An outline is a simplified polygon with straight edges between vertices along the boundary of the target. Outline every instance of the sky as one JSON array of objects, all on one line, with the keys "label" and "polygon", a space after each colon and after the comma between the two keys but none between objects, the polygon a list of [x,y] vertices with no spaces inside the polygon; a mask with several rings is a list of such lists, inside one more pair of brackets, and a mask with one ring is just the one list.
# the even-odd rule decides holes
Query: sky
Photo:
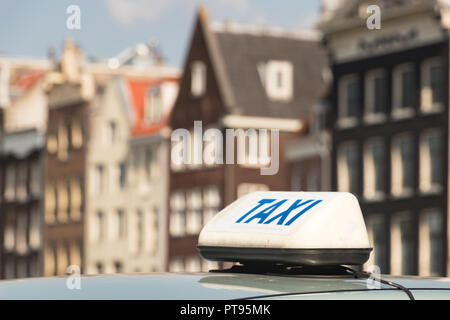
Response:
[{"label": "sky", "polygon": [[[82,47],[87,58],[108,58],[116,55],[126,48],[141,42],[157,41],[167,62],[175,67],[182,67],[184,56],[192,29],[197,7],[201,4],[205,5],[212,20],[232,20],[243,23],[274,25],[289,28],[309,29],[314,23],[319,13],[320,0],[141,0],[0,0],[0,55],[45,58],[50,47],[55,48],[58,57],[61,53],[63,41],[69,35]],[[66,26],[66,21],[71,15],[65,12],[70,5],[78,5],[81,12],[81,30],[69,30]]]}]

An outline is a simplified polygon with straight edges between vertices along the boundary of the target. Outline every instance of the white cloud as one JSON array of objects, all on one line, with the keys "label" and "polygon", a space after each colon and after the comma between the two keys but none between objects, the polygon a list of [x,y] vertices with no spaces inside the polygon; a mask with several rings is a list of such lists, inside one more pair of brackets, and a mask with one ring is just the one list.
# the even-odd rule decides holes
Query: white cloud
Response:
[{"label": "white cloud", "polygon": [[238,14],[243,14],[247,12],[248,12],[250,6],[248,0],[217,0],[213,1],[209,2],[212,3],[214,8],[220,9],[224,9],[228,8]]},{"label": "white cloud", "polygon": [[172,0],[107,0],[106,4],[108,8],[114,19],[118,21],[120,24],[127,25],[132,23],[138,20],[149,21],[153,21],[157,20],[161,17],[172,2]]},{"label": "white cloud", "polygon": [[206,1],[194,0],[106,0],[106,5],[112,16],[116,21],[123,25],[129,25],[138,21],[142,21],[153,22],[159,20],[167,15],[169,10],[182,10],[188,14],[192,14],[192,9],[204,3],[211,12],[213,16],[220,15],[246,15],[250,10],[250,5],[249,0],[210,0]]}]

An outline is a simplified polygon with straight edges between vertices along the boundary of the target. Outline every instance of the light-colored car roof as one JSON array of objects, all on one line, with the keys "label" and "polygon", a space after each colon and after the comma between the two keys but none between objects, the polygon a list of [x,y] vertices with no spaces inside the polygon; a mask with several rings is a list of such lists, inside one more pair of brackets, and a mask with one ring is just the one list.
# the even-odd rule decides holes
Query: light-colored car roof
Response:
[{"label": "light-colored car roof", "polygon": [[[165,299],[169,300],[200,299],[240,299],[249,298],[280,299],[409,299],[404,291],[386,284],[381,284],[379,288],[372,289],[368,288],[366,280],[353,278],[349,276],[326,276],[268,275],[233,273],[195,273],[191,274],[157,273],[147,274],[81,276],[80,289],[68,289],[67,285],[68,277],[39,278],[31,279],[0,281],[0,299]],[[450,278],[430,278],[382,276],[382,279],[389,280],[411,289],[415,298],[450,299]]]}]

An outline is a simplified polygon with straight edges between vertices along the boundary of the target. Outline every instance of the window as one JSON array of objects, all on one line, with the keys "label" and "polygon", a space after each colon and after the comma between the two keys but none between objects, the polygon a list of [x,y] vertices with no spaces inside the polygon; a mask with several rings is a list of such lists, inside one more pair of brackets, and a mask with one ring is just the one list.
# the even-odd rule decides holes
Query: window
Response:
[{"label": "window", "polygon": [[293,96],[293,66],[291,62],[287,61],[281,61],[273,60],[268,62],[263,69],[265,74],[262,76],[264,77],[263,86],[265,87],[266,93],[269,98],[273,100],[286,101],[290,101]]},{"label": "window", "polygon": [[105,145],[112,145],[117,141],[118,135],[118,130],[117,125],[114,121],[110,121],[107,126],[108,133],[107,136],[107,144]]},{"label": "window", "polygon": [[339,82],[339,88],[338,93],[339,97],[338,120],[338,125],[344,127],[352,126],[356,125],[356,122],[359,115],[360,103],[360,88],[357,75],[349,75],[342,77]]},{"label": "window", "polygon": [[58,127],[58,138],[57,145],[58,150],[57,153],[58,159],[61,161],[67,161],[68,159],[69,138],[69,134],[67,126],[66,126],[62,121]]},{"label": "window", "polygon": [[30,256],[29,269],[29,276],[32,277],[37,277],[41,276],[40,258],[37,254]]},{"label": "window", "polygon": [[144,231],[145,233],[144,226],[144,216],[142,211],[138,209],[137,214],[136,224],[137,236],[137,248],[138,252],[141,252],[144,247]]},{"label": "window", "polygon": [[204,188],[203,193],[203,225],[205,225],[220,209],[222,205],[222,201],[219,186],[210,186]]},{"label": "window", "polygon": [[393,97],[392,114],[393,118],[402,118],[409,117],[414,115],[414,93],[416,92],[415,79],[415,75],[414,68],[412,64],[404,64],[395,68],[393,72]]},{"label": "window", "polygon": [[373,260],[372,264],[377,265],[382,273],[386,273],[388,270],[388,226],[386,220],[383,216],[379,215],[374,215],[369,217],[368,222],[368,231],[371,242],[374,248],[373,255]]},{"label": "window", "polygon": [[51,224],[55,222],[56,214],[56,189],[54,184],[49,182],[46,187],[46,193],[44,201],[45,201],[45,219],[46,223]]},{"label": "window", "polygon": [[436,192],[440,192],[442,188],[443,178],[443,163],[444,157],[443,138],[440,130],[436,129],[432,129],[422,133],[420,144],[420,190],[425,193]]},{"label": "window", "polygon": [[393,139],[392,152],[392,178],[391,189],[394,196],[402,197],[411,195],[414,185],[415,174],[414,167],[414,157],[415,157],[413,137],[411,135],[403,134]]},{"label": "window", "polygon": [[[177,153],[172,150],[176,150],[177,145],[183,143],[179,141],[171,141],[171,150],[170,163],[171,171],[174,172],[178,172],[182,171],[186,169],[186,165],[184,163],[185,152],[189,153],[185,156],[188,158],[190,157],[190,151],[184,150],[184,149],[179,151],[181,152]],[[185,140],[189,141],[186,147],[189,148],[191,143],[189,139]]]},{"label": "window", "polygon": [[5,200],[10,201],[15,199],[16,193],[16,166],[13,164],[11,164],[6,167],[4,194],[4,196]]},{"label": "window", "polygon": [[96,264],[97,274],[102,274],[103,272],[103,264],[101,262],[97,262]]},{"label": "window", "polygon": [[53,154],[57,152],[58,148],[58,144],[56,135],[54,134],[49,134],[47,140],[47,150],[49,154]]},{"label": "window", "polygon": [[17,166],[17,176],[16,193],[16,197],[21,200],[25,200],[27,196],[27,185],[28,167],[26,162],[20,162]]},{"label": "window", "polygon": [[364,159],[364,198],[372,200],[380,200],[383,198],[386,186],[385,175],[386,177],[386,160],[385,145],[382,139],[379,138],[375,138],[368,141],[365,146]]},{"label": "window", "polygon": [[5,223],[4,235],[2,236],[4,237],[3,241],[4,241],[3,245],[5,250],[10,251],[14,249],[16,244],[16,232],[14,216],[15,216],[15,212],[13,211],[8,211],[6,216]]},{"label": "window", "polygon": [[433,112],[438,112],[443,110],[445,100],[445,96],[447,91],[445,87],[446,80],[444,75],[446,74],[443,61],[439,58],[433,58],[425,61],[422,65],[422,71],[421,110],[426,113]]},{"label": "window", "polygon": [[101,194],[104,190],[104,166],[102,165],[96,165],[95,170],[95,190],[96,194]]},{"label": "window", "polygon": [[69,213],[69,204],[68,185],[64,182],[59,182],[57,185],[57,216],[58,222],[63,223],[67,222]]},{"label": "window", "polygon": [[120,209],[116,211],[116,217],[117,229],[116,233],[118,238],[121,239],[125,237],[126,233],[126,227],[125,212],[122,210]]},{"label": "window", "polygon": [[81,266],[81,263],[82,245],[80,240],[76,241],[72,241],[70,244],[69,249],[69,256],[70,264],[72,265]]},{"label": "window", "polygon": [[76,177],[71,179],[70,184],[70,216],[71,220],[75,221],[79,221],[81,219],[82,203],[81,179]]},{"label": "window", "polygon": [[391,274],[401,275],[413,275],[415,271],[416,258],[415,249],[416,232],[415,227],[415,221],[410,212],[402,212],[394,215],[391,224]]},{"label": "window", "polygon": [[126,186],[127,178],[127,167],[126,162],[123,162],[119,164],[119,184],[121,189],[122,189]]},{"label": "window", "polygon": [[349,143],[345,143],[339,147],[338,154],[338,191],[350,192],[356,194],[358,191],[360,177],[359,176],[359,169],[358,148],[356,143],[351,142]]},{"label": "window", "polygon": [[121,273],[123,269],[122,264],[120,261],[115,261],[117,262],[114,262],[115,273]]},{"label": "window", "polygon": [[195,190],[187,192],[187,203],[186,226],[186,231],[190,234],[198,234],[202,227],[202,195],[200,190]]},{"label": "window", "polygon": [[169,272],[175,272],[173,273],[183,272],[185,271],[184,260],[181,258],[175,258],[170,261],[169,268]]},{"label": "window", "polygon": [[327,104],[322,102],[322,103],[315,104],[313,109],[314,115],[312,130],[313,133],[318,132],[324,129],[326,129],[327,125],[327,112],[328,106]]},{"label": "window", "polygon": [[44,269],[45,267],[44,274],[46,276],[54,276],[56,273],[56,249],[55,244],[51,244],[46,247],[45,254]]},{"label": "window", "polygon": [[419,267],[420,271],[420,275],[427,276],[442,276],[445,274],[444,265],[444,256],[445,258],[444,242],[443,215],[439,209],[435,209],[431,210],[428,210],[420,215],[420,239],[419,246],[420,263]]},{"label": "window", "polygon": [[69,265],[69,249],[67,243],[63,242],[58,244],[57,249],[57,256],[56,260],[57,264],[57,273],[58,275],[62,275],[66,273],[66,270]]},{"label": "window", "polygon": [[19,254],[23,254],[27,253],[28,248],[27,243],[27,235],[28,215],[26,211],[19,211],[18,213],[17,211],[16,232],[16,249]]},{"label": "window", "polygon": [[41,177],[41,166],[39,160],[36,160],[32,162],[30,170],[30,188],[31,194],[35,196],[39,196],[41,193]]},{"label": "window", "polygon": [[387,109],[387,78],[385,70],[375,70],[367,73],[366,79],[366,86],[365,103],[366,107],[365,116],[365,121],[371,123],[375,122],[379,122],[385,120],[385,116]]},{"label": "window", "polygon": [[102,241],[104,239],[105,233],[105,228],[104,223],[105,223],[104,219],[104,215],[102,211],[98,211],[97,214],[97,239],[98,241]]},{"label": "window", "polygon": [[39,249],[41,244],[41,222],[40,207],[38,206],[34,206],[30,212],[30,219],[29,236],[28,234],[29,241],[29,245],[31,249]]},{"label": "window", "polygon": [[412,219],[407,218],[400,221],[401,246],[402,268],[402,275],[412,275],[414,272],[414,225]]},{"label": "window", "polygon": [[83,135],[81,123],[80,124],[81,121],[77,119],[76,119],[72,121],[71,130],[71,138],[72,146],[75,148],[80,148],[83,144]]},{"label": "window", "polygon": [[25,258],[21,257],[16,260],[16,278],[25,278],[27,275],[27,261]]},{"label": "window", "polygon": [[148,181],[150,182],[152,177],[152,172],[151,170],[153,165],[154,159],[154,154],[152,149],[149,148],[145,150],[145,155],[144,164],[147,180]]},{"label": "window", "polygon": [[144,118],[147,123],[153,123],[157,122],[161,120],[163,115],[163,101],[162,86],[157,86],[149,89],[147,94],[148,96],[145,106],[144,114]]},{"label": "window", "polygon": [[185,210],[186,206],[185,201],[185,196],[183,192],[177,192],[172,194],[170,198],[170,235],[175,237],[178,236],[183,236],[185,233],[185,222],[186,224]]},{"label": "window", "polygon": [[201,61],[194,61],[191,66],[191,94],[195,97],[199,97],[203,95],[206,91],[206,65]]},{"label": "window", "polygon": [[188,272],[200,272],[201,270],[201,261],[199,257],[197,256],[193,256],[186,259],[186,267],[185,271]]}]

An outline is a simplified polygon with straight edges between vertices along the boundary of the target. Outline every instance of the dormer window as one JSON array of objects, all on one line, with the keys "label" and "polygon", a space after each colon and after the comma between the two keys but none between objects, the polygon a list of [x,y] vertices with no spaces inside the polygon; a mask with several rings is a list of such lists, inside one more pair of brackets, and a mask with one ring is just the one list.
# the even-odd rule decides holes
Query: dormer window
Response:
[{"label": "dormer window", "polygon": [[288,61],[284,61],[272,60],[262,67],[259,68],[260,76],[266,91],[267,96],[272,100],[287,101],[291,100],[293,95],[293,68],[292,63]]},{"label": "dormer window", "polygon": [[145,106],[144,116],[147,123],[154,123],[159,121],[162,119],[163,107],[163,101],[162,90],[160,86],[152,88],[148,90],[148,97]]},{"label": "dormer window", "polygon": [[206,89],[206,65],[201,61],[194,61],[191,66],[191,94],[195,97],[199,97],[203,95],[205,93]]}]

